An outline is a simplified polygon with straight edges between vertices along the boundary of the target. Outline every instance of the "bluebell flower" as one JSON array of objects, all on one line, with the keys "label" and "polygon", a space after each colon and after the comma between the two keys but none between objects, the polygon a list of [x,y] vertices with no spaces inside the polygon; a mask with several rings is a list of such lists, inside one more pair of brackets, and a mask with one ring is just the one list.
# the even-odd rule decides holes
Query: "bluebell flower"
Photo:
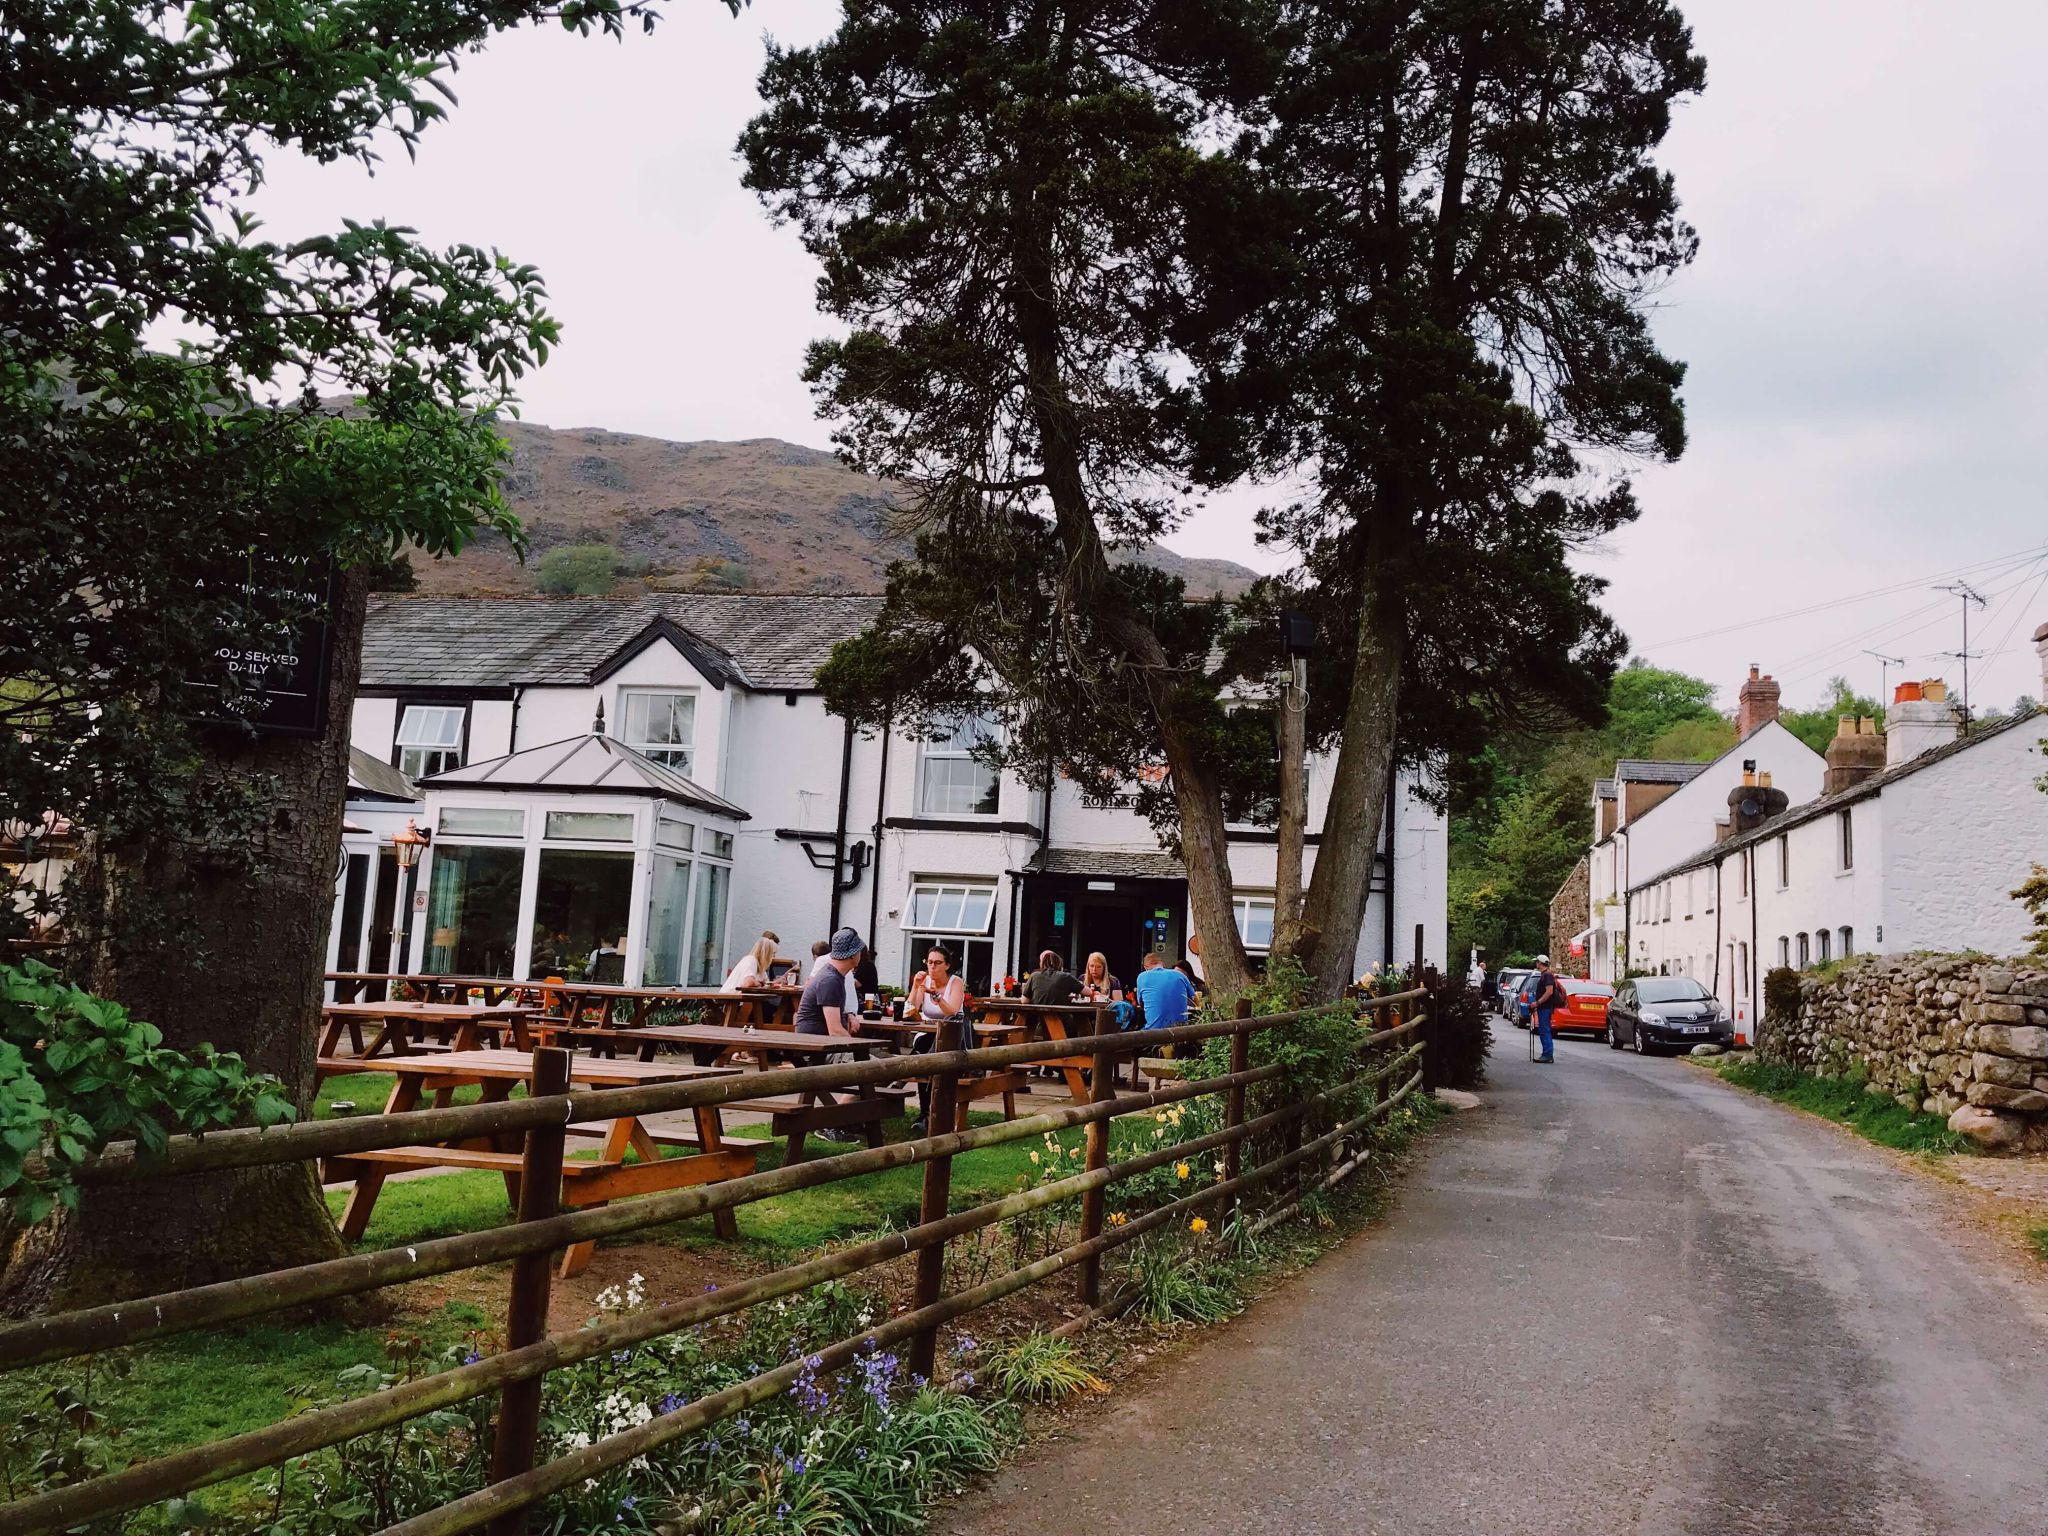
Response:
[{"label": "bluebell flower", "polygon": [[662,1398],[658,1404],[658,1412],[663,1415],[670,1414],[687,1405],[690,1401],[687,1396],[674,1393],[669,1393]]},{"label": "bluebell flower", "polygon": [[793,1475],[800,1477],[805,1473],[807,1466],[806,1459],[800,1455],[791,1463],[791,1471]]},{"label": "bluebell flower", "polygon": [[614,1363],[625,1364],[633,1360],[632,1351],[628,1349],[614,1352],[611,1358]]},{"label": "bluebell flower", "polygon": [[789,1513],[789,1506],[786,1502],[778,1504],[776,1515],[778,1521],[786,1519]]},{"label": "bluebell flower", "polygon": [[473,1348],[466,1352],[462,1358],[462,1364],[471,1365],[478,1363],[482,1357],[479,1351]]},{"label": "bluebell flower", "polygon": [[620,1502],[619,1511],[623,1513],[633,1510],[637,1504],[636,1497],[627,1494]]}]

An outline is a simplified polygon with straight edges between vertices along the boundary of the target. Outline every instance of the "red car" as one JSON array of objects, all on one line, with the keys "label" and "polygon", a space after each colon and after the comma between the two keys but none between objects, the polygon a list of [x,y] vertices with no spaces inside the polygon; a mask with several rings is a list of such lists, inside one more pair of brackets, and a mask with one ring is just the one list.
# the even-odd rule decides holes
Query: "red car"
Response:
[{"label": "red car", "polygon": [[[1614,995],[1614,987],[1605,983],[1561,975],[1556,977],[1565,994],[1565,1003],[1552,1013],[1552,1034],[1580,1031],[1606,1036],[1608,1008]],[[1530,1000],[1535,979],[1533,974],[1521,984],[1516,1001],[1518,1027],[1528,1028],[1530,1023]]]}]

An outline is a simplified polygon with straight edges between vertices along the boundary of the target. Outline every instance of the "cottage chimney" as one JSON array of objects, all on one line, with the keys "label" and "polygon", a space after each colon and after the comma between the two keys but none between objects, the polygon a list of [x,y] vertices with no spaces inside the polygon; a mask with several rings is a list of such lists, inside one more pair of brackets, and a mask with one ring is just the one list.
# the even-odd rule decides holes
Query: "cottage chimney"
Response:
[{"label": "cottage chimney", "polygon": [[1884,738],[1886,767],[1894,767],[1957,739],[1961,723],[1955,707],[1948,702],[1945,680],[1933,679],[1899,684],[1887,715]]},{"label": "cottage chimney", "polygon": [[1777,719],[1779,714],[1780,686],[1769,674],[1760,674],[1757,666],[1753,664],[1739,691],[1736,723],[1738,739],[1745,740],[1757,730]]},{"label": "cottage chimney", "polygon": [[1839,717],[1837,734],[1827,745],[1824,755],[1826,763],[1822,792],[1829,796],[1863,781],[1882,771],[1886,765],[1885,740],[1874,732],[1874,721],[1845,714]]},{"label": "cottage chimney", "polygon": [[1769,772],[1758,774],[1753,761],[1745,760],[1744,765],[1743,783],[1729,792],[1728,799],[1730,837],[1751,831],[1788,808],[1789,798],[1785,791],[1771,787]]},{"label": "cottage chimney", "polygon": [[2041,668],[2041,691],[2039,697],[2044,704],[2048,704],[2048,622],[2043,622],[2033,633],[2033,640]]}]

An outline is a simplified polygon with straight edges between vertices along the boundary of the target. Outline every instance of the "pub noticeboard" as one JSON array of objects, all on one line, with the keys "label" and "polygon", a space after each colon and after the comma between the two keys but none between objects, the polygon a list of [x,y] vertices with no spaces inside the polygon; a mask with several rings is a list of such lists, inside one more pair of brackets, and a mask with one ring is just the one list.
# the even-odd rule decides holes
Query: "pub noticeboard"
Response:
[{"label": "pub noticeboard", "polygon": [[194,682],[219,694],[219,705],[205,713],[209,719],[239,723],[260,733],[318,736],[325,732],[332,639],[329,618],[336,585],[336,569],[332,559],[256,559],[247,560],[220,581],[231,597],[218,618],[218,642],[211,653],[209,675]]}]

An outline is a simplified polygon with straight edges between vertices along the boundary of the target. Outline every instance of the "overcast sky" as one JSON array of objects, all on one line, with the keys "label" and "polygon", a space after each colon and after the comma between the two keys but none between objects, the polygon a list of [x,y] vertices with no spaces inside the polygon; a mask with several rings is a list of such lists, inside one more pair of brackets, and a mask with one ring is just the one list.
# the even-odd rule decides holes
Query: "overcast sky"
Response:
[{"label": "overcast sky", "polygon": [[[1971,616],[1972,691],[1979,706],[2041,691],[2029,635],[2048,615],[2048,524],[2041,487],[2048,394],[2048,304],[2042,279],[2048,102],[2037,75],[2048,48],[2048,7],[2033,0],[1696,0],[1685,8],[1709,67],[1708,91],[1682,109],[1664,156],[1702,241],[1700,260],[1665,294],[1657,328],[1668,350],[1687,362],[1692,447],[1682,462],[1638,475],[1644,518],[1592,561],[1612,581],[1611,608],[1643,655],[1720,683],[1725,706],[1750,661],[1781,677],[1788,705],[1813,703],[1835,671],[1874,694],[1880,665],[1865,649],[1905,658],[1908,676],[1958,675],[1962,604],[1929,589],[1961,574],[1991,601]],[[460,105],[409,166],[401,154],[377,173],[277,160],[260,206],[280,236],[333,229],[344,215],[410,224],[434,242],[494,245],[544,271],[565,345],[524,391],[526,418],[560,427],[595,425],[680,439],[772,437],[826,444],[799,376],[803,345],[819,332],[809,259],[739,186],[733,140],[753,111],[764,29],[786,43],[815,39],[831,27],[837,8],[820,0],[759,0],[735,22],[715,0],[674,0],[656,34],[618,45],[539,30],[502,38],[454,77]],[[1203,512],[1168,542],[1180,550],[1268,567],[1240,502]]]}]

